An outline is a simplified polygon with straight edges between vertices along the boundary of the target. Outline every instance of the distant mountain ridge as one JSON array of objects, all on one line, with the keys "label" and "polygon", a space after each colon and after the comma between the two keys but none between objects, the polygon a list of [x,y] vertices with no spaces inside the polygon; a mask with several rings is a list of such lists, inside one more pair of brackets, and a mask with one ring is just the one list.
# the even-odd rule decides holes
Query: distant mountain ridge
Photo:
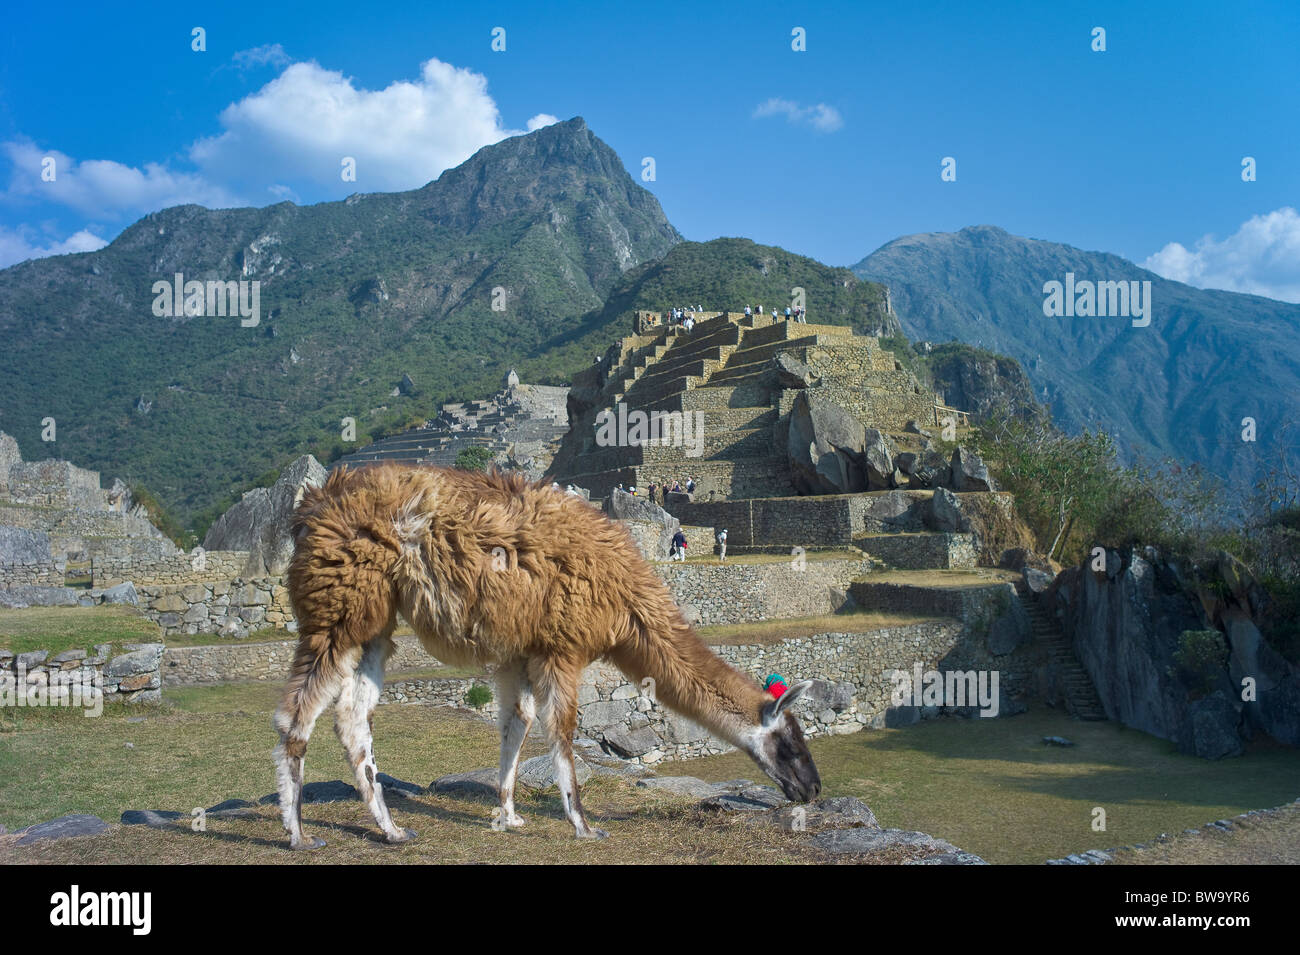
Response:
[{"label": "distant mountain ridge", "polygon": [[[894,308],[909,338],[937,342],[955,340],[1017,358],[1028,374],[1039,398],[1064,428],[1103,427],[1130,453],[1200,462],[1222,475],[1241,475],[1257,450],[1242,440],[1243,418],[1256,421],[1259,452],[1266,455],[1276,428],[1300,418],[1300,306],[1251,295],[1198,289],[1163,278],[1113,254],[1080,250],[1067,245],[1015,236],[995,226],[974,226],[956,232],[911,235],[889,242],[851,268],[856,275],[888,284]],[[1090,282],[1151,281],[1152,319],[1148,327],[1136,327],[1125,317],[1046,317],[1044,284],[1065,281],[1068,273]]]}]

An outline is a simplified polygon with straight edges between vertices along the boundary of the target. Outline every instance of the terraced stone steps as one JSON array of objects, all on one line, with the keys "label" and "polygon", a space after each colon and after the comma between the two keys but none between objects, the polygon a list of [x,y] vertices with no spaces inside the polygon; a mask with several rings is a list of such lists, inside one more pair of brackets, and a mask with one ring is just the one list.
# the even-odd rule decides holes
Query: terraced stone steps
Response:
[{"label": "terraced stone steps", "polygon": [[1016,583],[1017,596],[1030,619],[1034,639],[1046,647],[1049,660],[1057,666],[1065,693],[1068,712],[1080,719],[1087,721],[1105,721],[1107,717],[1094,685],[1058,624],[1021,578]]}]

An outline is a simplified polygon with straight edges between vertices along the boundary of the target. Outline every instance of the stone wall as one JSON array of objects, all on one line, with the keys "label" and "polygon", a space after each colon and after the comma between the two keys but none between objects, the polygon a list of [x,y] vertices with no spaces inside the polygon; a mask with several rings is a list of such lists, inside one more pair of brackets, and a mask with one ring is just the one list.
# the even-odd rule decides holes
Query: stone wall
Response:
[{"label": "stone wall", "polygon": [[843,559],[805,559],[802,563],[792,560],[747,564],[733,562],[700,564],[670,563],[656,565],[655,569],[668,585],[674,599],[691,622],[702,626],[833,613],[844,605],[847,589],[854,578],[869,571],[872,565],[867,560]]},{"label": "stone wall", "polygon": [[986,614],[989,606],[1002,605],[1016,596],[1012,584],[995,582],[982,586],[957,586],[943,587],[863,579],[851,581],[848,590],[858,607],[887,612],[910,614],[938,614],[966,619]]},{"label": "stone wall", "polygon": [[114,542],[116,546],[109,552],[91,556],[92,586],[107,587],[129,580],[138,585],[151,584],[166,584],[211,583],[230,580],[242,576],[249,561],[249,551],[204,551],[201,556],[178,552],[167,553],[165,549],[151,555],[138,547],[123,548],[120,542]]},{"label": "stone wall", "polygon": [[0,525],[0,589],[24,585],[51,586],[61,586],[65,584],[66,562],[52,558],[49,536],[42,531],[4,525]]},{"label": "stone wall", "polygon": [[[772,644],[712,646],[721,657],[761,683],[768,673],[779,672],[790,682],[813,679],[814,687],[794,708],[808,736],[832,735],[910,723],[939,714],[939,707],[895,706],[892,700],[893,672],[972,670],[999,672],[998,715],[1011,715],[1024,709],[1021,701],[1032,693],[1041,650],[1031,643],[1027,619],[1008,629],[981,617],[970,624],[943,618],[866,632],[829,632]],[[579,685],[579,731],[626,757],[647,764],[725,752],[732,748],[699,726],[656,703],[651,687],[635,687],[615,667],[598,662],[585,669]],[[167,686],[254,680],[280,681],[286,678],[295,643],[282,641],[257,644],[166,649],[162,667],[163,681]],[[404,678],[399,672],[388,678],[379,702],[466,706],[466,694],[476,683],[495,688],[491,678]],[[414,638],[399,638],[390,670],[427,668],[432,661]],[[478,711],[486,718],[495,718],[499,707],[495,699]],[[1014,619],[1018,603],[1003,612],[1006,619]]]},{"label": "stone wall", "polygon": [[[163,683],[168,686],[203,685],[265,681],[278,682],[287,679],[297,643],[296,638],[255,643],[229,643],[187,647],[175,646],[166,648],[162,664]],[[414,636],[394,637],[394,653],[386,665],[389,673],[433,668],[439,663],[426,652]]]},{"label": "stone wall", "polygon": [[973,534],[934,533],[913,533],[883,534],[857,540],[858,545],[871,556],[889,567],[904,569],[970,569],[976,567],[978,555]]},{"label": "stone wall", "polygon": [[286,589],[279,577],[249,579],[237,578],[228,581],[198,582],[183,585],[149,584],[138,586],[139,607],[143,615],[157,623],[166,635],[209,633],[238,637],[267,626],[296,629]]},{"label": "stone wall", "polygon": [[398,679],[386,682],[379,699],[380,704],[415,704],[464,707],[468,706],[466,699],[468,693],[475,685],[485,685],[494,693],[493,699],[476,709],[486,719],[495,720],[499,712],[499,706],[495,696],[495,688],[490,678],[471,678]]},{"label": "stone wall", "polygon": [[57,546],[59,541],[84,542],[122,538],[147,539],[170,544],[146,518],[137,513],[102,509],[80,509],[0,503],[0,525],[39,530],[48,533]]},{"label": "stone wall", "polygon": [[96,645],[91,653],[80,649],[67,650],[52,656],[45,649],[16,654],[0,647],[0,699],[5,707],[17,705],[16,695],[21,692],[25,698],[23,705],[69,705],[89,711],[96,709],[96,699],[105,702],[141,703],[156,702],[161,698],[160,664],[164,648],[163,644],[123,644],[123,652],[113,654],[111,644]]},{"label": "stone wall", "polygon": [[53,506],[76,508],[101,508],[105,506],[104,492],[100,488],[98,472],[83,469],[64,461],[50,459],[45,461],[11,463],[8,468],[8,498],[18,504]]},{"label": "stone wall", "polygon": [[732,501],[695,501],[669,504],[667,509],[683,523],[727,529],[729,546],[774,545],[802,546],[848,544],[852,538],[851,515],[847,501],[848,494],[802,497],[762,498]]}]

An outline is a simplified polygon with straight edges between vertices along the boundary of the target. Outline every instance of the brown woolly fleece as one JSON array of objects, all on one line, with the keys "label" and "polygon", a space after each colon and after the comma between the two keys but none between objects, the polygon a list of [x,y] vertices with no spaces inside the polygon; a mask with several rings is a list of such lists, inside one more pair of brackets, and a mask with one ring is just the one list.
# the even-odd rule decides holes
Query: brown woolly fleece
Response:
[{"label": "brown woolly fleece", "polygon": [[576,726],[576,691],[582,668],[600,657],[610,660],[636,683],[652,677],[656,698],[736,744],[742,728],[758,725],[769,697],[753,681],[721,660],[694,634],[664,584],[639,553],[628,532],[580,498],[515,476],[433,468],[411,469],[383,466],[333,471],[323,487],[307,490],[295,515],[296,552],[288,573],[290,597],[300,626],[300,641],[283,708],[288,716],[320,711],[319,698],[370,640],[390,635],[399,613],[409,621],[426,649],[440,661],[460,665],[525,661],[539,701],[550,701],[548,720],[566,739]]}]

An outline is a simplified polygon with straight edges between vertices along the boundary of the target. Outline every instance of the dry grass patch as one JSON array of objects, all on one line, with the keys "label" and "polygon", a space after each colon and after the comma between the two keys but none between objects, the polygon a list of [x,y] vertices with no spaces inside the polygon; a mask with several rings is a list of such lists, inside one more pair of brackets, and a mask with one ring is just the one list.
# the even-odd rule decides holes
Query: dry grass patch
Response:
[{"label": "dry grass patch", "polygon": [[1234,824],[1230,832],[1201,827],[1194,834],[1181,832],[1167,841],[1137,849],[1123,849],[1114,854],[1114,864],[1127,865],[1229,865],[1233,864],[1300,865],[1300,805],[1292,804],[1278,808],[1267,816],[1253,817],[1247,820],[1232,820]]},{"label": "dry grass patch", "polygon": [[872,573],[859,579],[866,583],[879,584],[893,584],[937,588],[960,588],[986,586],[999,583],[1012,583],[1021,576],[1016,572],[997,568],[979,568],[975,570],[896,570]]},{"label": "dry grass patch", "polygon": [[14,847],[15,836],[0,837],[0,864],[109,864],[135,859],[157,864],[512,864],[772,864],[822,861],[795,833],[746,825],[743,819],[695,810],[689,800],[649,794],[621,780],[596,779],[583,788],[584,804],[591,822],[612,833],[607,841],[576,840],[555,792],[521,794],[518,807],[528,822],[521,831],[497,832],[489,825],[494,804],[485,799],[425,794],[388,800],[397,825],[417,830],[419,839],[396,847],[383,844],[367,809],[358,801],[304,805],[306,831],[327,840],[324,849],[305,853],[288,852],[276,807],[260,806],[246,818],[209,818],[206,833],[190,832],[188,821],[165,829],[118,826],[104,836]]}]

